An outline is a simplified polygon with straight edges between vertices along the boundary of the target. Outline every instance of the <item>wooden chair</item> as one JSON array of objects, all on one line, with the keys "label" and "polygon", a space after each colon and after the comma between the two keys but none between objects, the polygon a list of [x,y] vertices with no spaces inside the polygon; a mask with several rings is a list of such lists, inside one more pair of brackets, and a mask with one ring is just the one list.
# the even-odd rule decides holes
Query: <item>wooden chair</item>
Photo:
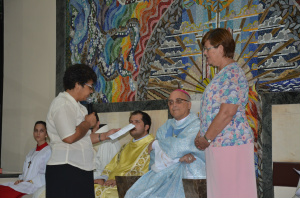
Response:
[{"label": "wooden chair", "polygon": [[[205,198],[207,197],[206,180],[207,179],[183,179],[183,185],[185,193],[185,196],[189,198]],[[115,179],[116,179],[117,189],[118,190],[119,198],[124,198],[127,191],[140,177],[141,176],[116,176]]]},{"label": "wooden chair", "polygon": [[273,162],[273,186],[280,186],[293,187],[297,187],[298,182],[299,180],[299,176],[294,169],[300,170],[300,163],[294,162]]},{"label": "wooden chair", "polygon": [[183,179],[183,184],[185,195],[188,198],[207,198],[207,190],[206,179]]},{"label": "wooden chair", "polygon": [[119,198],[124,198],[127,191],[141,176],[115,176]]}]

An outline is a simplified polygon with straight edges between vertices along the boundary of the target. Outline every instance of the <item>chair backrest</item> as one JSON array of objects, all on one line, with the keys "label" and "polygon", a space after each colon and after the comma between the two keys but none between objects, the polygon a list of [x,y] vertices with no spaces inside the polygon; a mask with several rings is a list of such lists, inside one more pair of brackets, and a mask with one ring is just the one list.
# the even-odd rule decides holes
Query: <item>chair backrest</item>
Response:
[{"label": "chair backrest", "polygon": [[300,163],[294,162],[273,162],[273,186],[280,186],[293,187],[297,187],[297,185],[299,180],[299,176],[295,170],[294,169],[300,170]]},{"label": "chair backrest", "polygon": [[141,176],[115,176],[117,188],[119,196],[119,198],[124,198],[127,191]]},{"label": "chair backrest", "polygon": [[192,198],[207,198],[207,190],[206,179],[182,179],[183,183],[184,190],[185,194],[185,197]]}]

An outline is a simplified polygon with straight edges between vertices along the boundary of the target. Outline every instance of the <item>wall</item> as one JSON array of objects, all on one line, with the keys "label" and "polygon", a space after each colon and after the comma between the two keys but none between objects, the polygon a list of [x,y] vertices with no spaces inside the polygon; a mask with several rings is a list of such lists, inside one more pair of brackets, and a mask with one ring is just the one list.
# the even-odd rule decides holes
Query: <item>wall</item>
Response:
[{"label": "wall", "polygon": [[[300,162],[300,146],[299,142],[300,138],[300,104],[289,104],[287,105],[272,105],[272,158],[273,162]],[[274,186],[274,197],[277,198],[293,197],[295,193],[296,189],[295,187],[284,187]]]},{"label": "wall", "polygon": [[4,56],[3,113],[1,160],[1,164],[4,172],[10,172],[21,171],[25,157],[29,150],[35,146],[35,142],[32,135],[34,122],[37,120],[45,120],[49,105],[55,96],[56,41],[56,1],[50,0],[45,1],[35,0],[28,0],[24,1],[16,0],[4,0]]}]

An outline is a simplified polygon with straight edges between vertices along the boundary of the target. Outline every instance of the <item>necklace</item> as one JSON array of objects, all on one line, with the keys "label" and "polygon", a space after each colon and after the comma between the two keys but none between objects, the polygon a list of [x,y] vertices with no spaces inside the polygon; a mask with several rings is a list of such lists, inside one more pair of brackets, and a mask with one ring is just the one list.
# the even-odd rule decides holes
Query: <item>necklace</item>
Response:
[{"label": "necklace", "polygon": [[30,166],[32,162],[32,161],[36,155],[38,155],[39,152],[33,151],[35,152],[31,155],[30,160],[28,163],[28,168],[30,168]]}]

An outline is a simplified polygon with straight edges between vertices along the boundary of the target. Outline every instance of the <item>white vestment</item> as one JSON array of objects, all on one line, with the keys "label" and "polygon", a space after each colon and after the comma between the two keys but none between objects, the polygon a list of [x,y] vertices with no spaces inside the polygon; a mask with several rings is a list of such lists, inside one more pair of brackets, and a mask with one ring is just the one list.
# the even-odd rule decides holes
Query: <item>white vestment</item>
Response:
[{"label": "white vestment", "polygon": [[[19,192],[30,194],[34,193],[37,189],[44,185],[45,185],[45,176],[46,164],[48,161],[51,155],[51,149],[49,145],[48,145],[39,151],[36,151],[36,147],[30,151],[26,157],[23,167],[23,173],[19,176],[19,180],[23,180],[24,181],[20,183],[16,185],[15,186],[14,182],[10,182],[2,184],[2,185],[7,186]],[[31,180],[34,183],[27,182],[27,181]]]}]

